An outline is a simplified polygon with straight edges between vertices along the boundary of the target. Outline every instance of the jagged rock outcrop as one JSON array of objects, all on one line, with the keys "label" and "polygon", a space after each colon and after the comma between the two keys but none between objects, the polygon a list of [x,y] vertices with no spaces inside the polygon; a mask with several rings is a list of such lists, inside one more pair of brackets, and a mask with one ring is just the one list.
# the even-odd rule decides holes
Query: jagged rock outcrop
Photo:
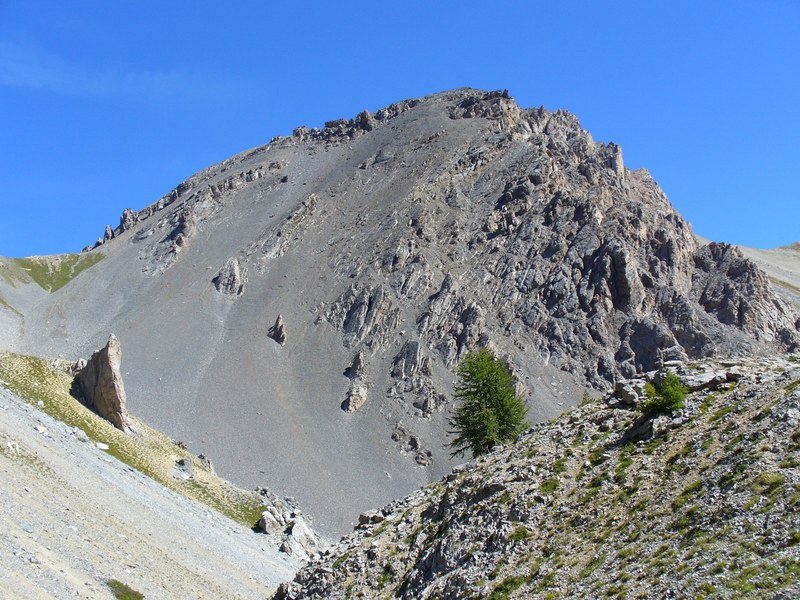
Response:
[{"label": "jagged rock outcrop", "polygon": [[275,498],[267,489],[261,491],[267,505],[257,525],[258,529],[267,534],[282,534],[279,550],[298,560],[309,561],[312,556],[324,547],[324,543],[316,532],[311,528],[300,510],[293,504],[288,501]]},{"label": "jagged rock outcrop", "polygon": [[335,301],[326,314],[327,320],[342,330],[344,344],[349,347],[362,342],[367,348],[374,349],[384,345],[399,323],[399,311],[394,307],[390,296],[382,286],[364,288],[360,290],[356,286],[351,286],[342,297]]},{"label": "jagged rock outcrop", "polygon": [[285,324],[282,315],[279,314],[275,322],[268,330],[267,335],[272,339],[282,346],[285,344],[287,336]]},{"label": "jagged rock outcrop", "polygon": [[360,351],[355,354],[355,355],[350,366],[346,368],[343,374],[350,379],[359,379],[364,377],[366,373],[365,360],[364,354]]},{"label": "jagged rock outcrop", "polygon": [[105,347],[93,354],[86,364],[75,376],[75,382],[83,403],[120,430],[127,432],[131,431],[128,421],[126,405],[126,396],[120,371],[121,355],[121,346],[116,336],[111,334]]},{"label": "jagged rock outcrop", "polygon": [[350,413],[357,411],[365,405],[368,399],[368,389],[366,383],[360,379],[356,379],[351,383],[341,407],[345,412]]},{"label": "jagged rock outcrop", "polygon": [[[456,468],[442,480],[380,510],[363,513],[354,532],[323,553],[276,593],[275,600],[367,598],[565,598],[608,597],[623,594],[640,597],[690,596],[791,598],[800,593],[800,551],[798,547],[800,476],[796,467],[800,458],[800,368],[795,357],[697,363],[688,368],[677,365],[680,377],[692,388],[684,407],[671,414],[644,416],[617,394],[589,402],[553,422],[536,426],[516,443]],[[639,381],[621,382],[620,389],[639,387]]]},{"label": "jagged rock outcrop", "polygon": [[244,289],[244,277],[240,263],[237,257],[231,257],[226,262],[222,268],[212,281],[217,291],[223,294],[231,296],[237,296],[242,294]]}]

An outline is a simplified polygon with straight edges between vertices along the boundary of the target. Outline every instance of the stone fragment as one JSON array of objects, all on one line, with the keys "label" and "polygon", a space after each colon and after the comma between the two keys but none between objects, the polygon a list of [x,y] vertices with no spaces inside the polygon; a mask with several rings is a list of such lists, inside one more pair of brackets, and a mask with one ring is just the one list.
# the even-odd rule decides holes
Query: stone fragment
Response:
[{"label": "stone fragment", "polygon": [[175,460],[172,476],[177,479],[187,480],[192,478],[193,472],[193,463],[189,457],[182,457]]},{"label": "stone fragment", "polygon": [[385,518],[382,512],[378,510],[374,510],[366,512],[360,514],[358,520],[361,525],[381,523]]},{"label": "stone fragment", "polygon": [[212,281],[217,291],[224,294],[232,296],[241,295],[244,287],[244,279],[238,258],[230,257],[226,262],[222,268]]},{"label": "stone fragment", "polygon": [[119,228],[122,233],[135,225],[138,219],[138,215],[130,208],[125,208],[121,217],[120,218],[120,223]]},{"label": "stone fragment", "polygon": [[316,533],[311,529],[305,521],[302,516],[296,515],[287,530],[287,537],[280,547],[281,551],[291,556],[304,561],[310,561],[310,556],[320,547],[320,540]]},{"label": "stone fragment", "polygon": [[368,390],[366,384],[360,380],[356,380],[351,383],[345,399],[341,406],[342,410],[348,413],[351,413],[356,411],[363,407],[368,398]]},{"label": "stone fragment", "polygon": [[276,320],[274,325],[270,327],[267,333],[268,336],[282,346],[286,343],[286,329],[285,324],[283,320],[282,315],[279,314]]},{"label": "stone fragment", "polygon": [[116,336],[111,334],[105,347],[93,354],[83,369],[76,375],[74,382],[84,404],[119,429],[127,433],[131,431],[128,421],[126,406],[126,397],[122,377],[120,373],[121,351],[120,343]]},{"label": "stone fragment", "polygon": [[362,378],[366,372],[364,356],[360,350],[355,355],[351,364],[343,373],[347,378],[353,379]]}]

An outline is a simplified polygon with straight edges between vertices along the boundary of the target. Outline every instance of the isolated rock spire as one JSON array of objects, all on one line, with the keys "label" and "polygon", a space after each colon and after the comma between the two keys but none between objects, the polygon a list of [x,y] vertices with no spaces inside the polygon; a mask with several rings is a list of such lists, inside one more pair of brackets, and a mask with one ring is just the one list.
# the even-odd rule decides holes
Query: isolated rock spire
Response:
[{"label": "isolated rock spire", "polygon": [[121,355],[121,346],[117,337],[113,333],[109,338],[105,347],[94,353],[85,366],[76,376],[75,380],[78,386],[85,405],[126,433],[130,432],[126,407],[126,396],[120,371]]}]

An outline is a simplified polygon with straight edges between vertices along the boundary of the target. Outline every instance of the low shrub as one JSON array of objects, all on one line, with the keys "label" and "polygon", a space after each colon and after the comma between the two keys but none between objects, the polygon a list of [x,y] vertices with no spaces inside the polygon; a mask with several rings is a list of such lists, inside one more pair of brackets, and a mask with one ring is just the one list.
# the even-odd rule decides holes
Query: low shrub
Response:
[{"label": "low shrub", "polygon": [[660,385],[656,386],[649,382],[645,385],[645,393],[647,400],[640,404],[640,410],[647,415],[652,415],[666,413],[670,413],[683,407],[687,389],[682,383],[677,375],[673,373],[669,373],[662,378]]}]

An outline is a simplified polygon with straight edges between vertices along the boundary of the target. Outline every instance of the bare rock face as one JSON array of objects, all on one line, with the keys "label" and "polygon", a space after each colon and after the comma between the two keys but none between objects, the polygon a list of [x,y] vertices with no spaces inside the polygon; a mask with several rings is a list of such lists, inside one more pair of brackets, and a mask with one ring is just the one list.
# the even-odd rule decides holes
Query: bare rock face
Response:
[{"label": "bare rock face", "polygon": [[274,325],[269,328],[267,335],[279,344],[283,346],[286,341],[286,329],[284,321],[282,315],[279,314]]},{"label": "bare rock face", "polygon": [[232,257],[227,260],[222,268],[212,281],[217,291],[230,296],[236,296],[242,294],[244,287],[244,279],[238,258]]},{"label": "bare rock face", "polygon": [[121,353],[121,347],[118,339],[112,333],[106,346],[92,355],[82,370],[77,374],[75,379],[86,406],[90,408],[119,429],[127,433],[131,431],[128,422],[126,406],[126,396],[120,371]]},{"label": "bare rock face", "polygon": [[771,295],[770,285],[766,275],[752,262],[744,257],[738,249],[728,244],[712,243],[699,249],[695,256],[695,266],[704,277],[696,277],[695,289],[700,305],[721,323],[737,327],[756,338],[769,342],[791,342],[797,333],[785,323],[784,316],[790,312],[789,307],[780,299]]},{"label": "bare rock face", "polygon": [[351,384],[348,390],[347,395],[341,407],[345,412],[350,413],[357,411],[366,404],[368,397],[368,391],[367,386],[361,379],[356,379]]},{"label": "bare rock face", "polygon": [[258,529],[267,534],[281,534],[280,551],[304,561],[310,560],[310,556],[320,550],[323,544],[318,534],[312,529],[300,510],[288,501],[275,498],[268,490],[264,490],[266,506],[257,525]]}]

